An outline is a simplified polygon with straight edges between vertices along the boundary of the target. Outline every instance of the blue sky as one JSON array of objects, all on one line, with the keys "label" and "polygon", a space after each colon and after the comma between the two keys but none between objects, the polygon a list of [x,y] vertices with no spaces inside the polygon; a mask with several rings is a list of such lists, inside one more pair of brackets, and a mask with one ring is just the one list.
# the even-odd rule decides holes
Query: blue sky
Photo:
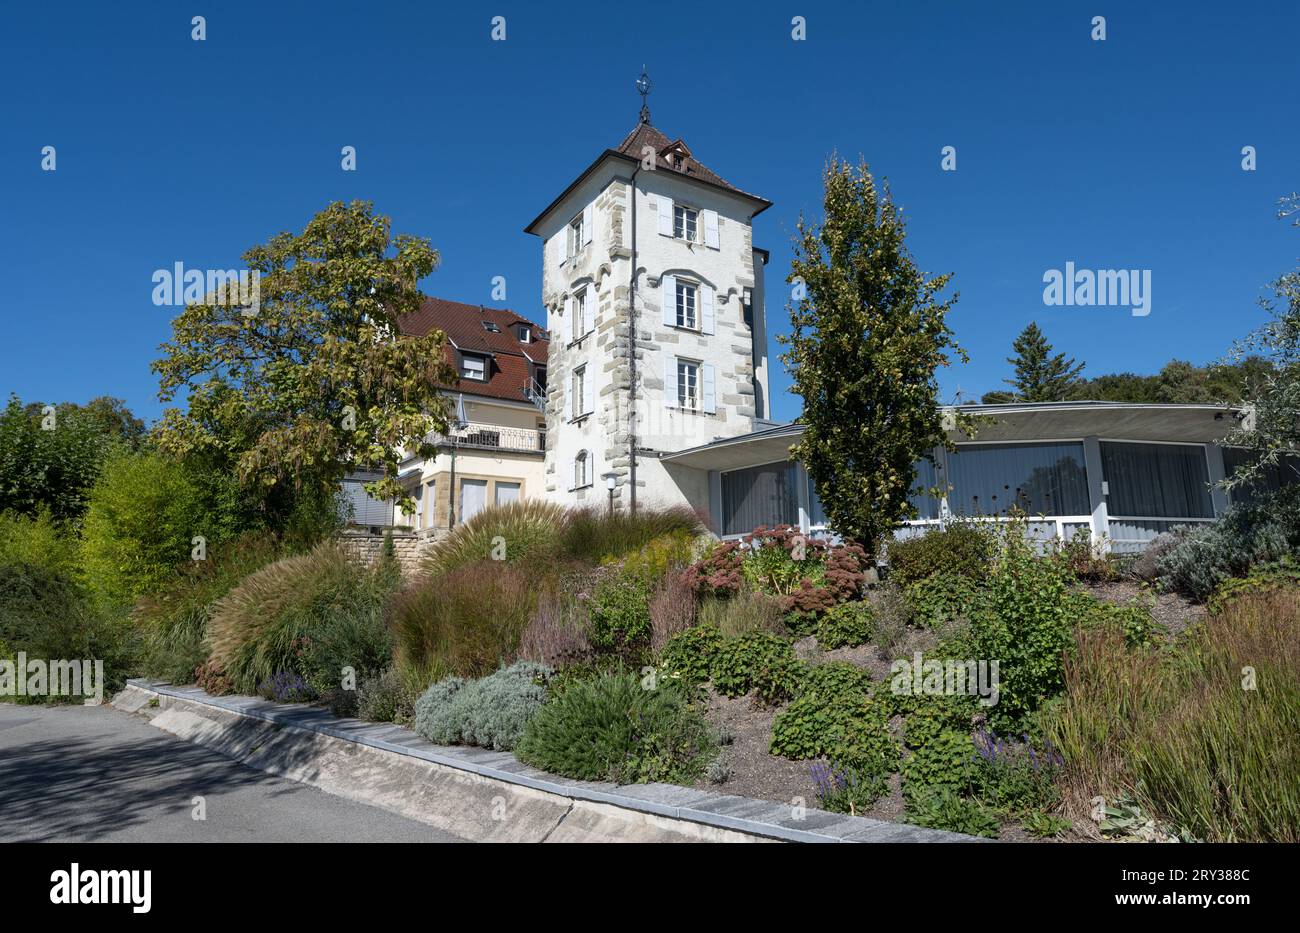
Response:
[{"label": "blue sky", "polygon": [[[151,274],[178,261],[192,268],[230,268],[246,248],[282,230],[297,230],[329,200],[367,198],[402,231],[430,237],[444,263],[423,285],[430,295],[488,304],[493,275],[508,278],[508,307],[540,317],[540,244],[521,229],[597,155],[633,128],[640,103],[632,85],[644,62],[653,80],[653,122],[727,179],[776,203],[756,223],[755,242],[770,249],[768,313],[775,333],[788,329],[782,293],[794,220],[820,208],[820,169],[831,150],[866,161],[889,181],[909,220],[911,249],[924,270],[953,272],[961,297],[950,320],[973,362],[941,373],[944,399],[1002,387],[1010,341],[1030,319],[1092,372],[1153,372],[1172,357],[1208,362],[1264,318],[1254,300],[1300,256],[1300,233],[1274,217],[1276,198],[1300,187],[1300,82],[1292,42],[1300,25],[1300,4],[1288,3],[873,3],[613,4],[233,3],[9,4],[0,15],[0,219],[0,256],[5,257],[0,392],[51,401],[118,395],[145,418],[160,413],[150,365],[173,310],[151,304]],[[1081,268],[1150,268],[1153,310],[1143,318],[1121,308],[1044,307],[1042,276],[1069,261]],[[793,418],[799,406],[778,363],[773,374],[774,415]],[[507,17],[507,41],[489,41],[490,17]],[[207,41],[191,41],[190,17],[207,16]],[[358,171],[341,171],[339,150],[356,146]],[[40,171],[41,149],[57,148],[57,172]],[[943,146],[957,147],[957,171],[939,168]],[[1107,41],[1089,39],[1094,15],[1107,18]],[[1241,171],[1241,148],[1257,149],[1258,170]],[[790,19],[806,17],[807,41],[792,41]]]}]

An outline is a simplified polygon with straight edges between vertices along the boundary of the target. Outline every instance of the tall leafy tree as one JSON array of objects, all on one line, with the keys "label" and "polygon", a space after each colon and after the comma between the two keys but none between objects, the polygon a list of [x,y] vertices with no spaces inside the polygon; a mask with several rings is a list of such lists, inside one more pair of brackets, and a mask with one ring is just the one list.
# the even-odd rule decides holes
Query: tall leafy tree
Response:
[{"label": "tall leafy tree", "polygon": [[1030,322],[1013,343],[1013,356],[1006,360],[1014,367],[1014,377],[1003,381],[1012,387],[1012,392],[987,393],[982,400],[987,403],[995,403],[1015,401],[1036,402],[1052,402],[1065,400],[1072,396],[1084,367],[1062,353],[1053,354],[1053,348],[1035,322]]},{"label": "tall leafy tree", "polygon": [[788,281],[796,285],[790,311],[792,327],[782,359],[793,377],[793,391],[803,398],[803,436],[791,452],[806,465],[833,529],[871,548],[903,519],[916,515],[908,499],[916,478],[915,462],[946,442],[945,419],[938,405],[937,368],[948,364],[950,351],[966,360],[945,320],[957,296],[938,300],[951,275],[928,276],[917,267],[905,244],[905,224],[887,186],[878,187],[865,162],[854,166],[833,156],[824,172],[824,218],[820,224],[800,218],[793,244],[795,256]]},{"label": "tall leafy tree", "polygon": [[349,471],[362,468],[382,471],[383,478],[367,487],[376,496],[406,499],[396,476],[402,453],[431,454],[426,435],[447,429],[447,402],[435,387],[454,383],[455,373],[443,358],[444,335],[436,331],[425,337],[398,337],[398,319],[418,308],[422,298],[416,283],[436,267],[440,258],[427,239],[390,232],[390,218],[374,214],[372,203],[332,203],[310,220],[300,234],[280,233],[242,256],[259,281],[260,307],[238,307],[214,294],[186,308],[173,322],[173,335],[152,367],[160,377],[160,397],[165,403],[183,395],[187,406],[168,408],[153,433],[163,451],[232,466],[244,483],[269,491],[291,484],[330,489]]},{"label": "tall leafy tree", "polygon": [[99,475],[102,464],[113,448],[137,443],[144,427],[118,399],[101,397],[83,406],[71,403],[48,405],[37,401],[25,405],[13,395],[0,413],[0,512],[11,511],[29,516],[47,510],[54,519],[62,521],[79,518],[86,508],[88,493]]},{"label": "tall leafy tree", "polygon": [[[1261,378],[1248,399],[1252,409],[1239,428],[1226,439],[1227,444],[1247,448],[1255,455],[1223,484],[1229,488],[1253,484],[1275,469],[1292,481],[1297,479],[1290,464],[1293,454],[1300,449],[1300,266],[1280,276],[1271,285],[1272,295],[1261,298],[1259,304],[1272,316],[1270,321],[1234,348],[1234,356],[1242,357],[1250,353],[1262,353],[1272,365],[1269,371]],[[1279,218],[1295,217],[1293,225],[1300,227],[1300,195],[1294,194],[1282,199]]]}]

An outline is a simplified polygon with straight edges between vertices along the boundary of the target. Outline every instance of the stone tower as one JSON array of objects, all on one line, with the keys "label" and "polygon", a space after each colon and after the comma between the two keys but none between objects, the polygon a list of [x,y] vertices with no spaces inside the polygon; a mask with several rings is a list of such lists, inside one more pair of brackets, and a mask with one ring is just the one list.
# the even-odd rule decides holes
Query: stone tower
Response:
[{"label": "stone tower", "polygon": [[608,483],[612,478],[615,508],[627,508],[634,497],[638,507],[707,503],[708,491],[658,460],[658,455],[748,433],[763,425],[768,415],[768,367],[763,280],[767,252],[753,245],[751,223],[771,203],[733,186],[702,164],[682,138],[672,139],[653,126],[643,106],[640,121],[619,145],[601,153],[526,229],[543,242],[543,304],[551,337],[544,404],[547,427],[545,470],[547,497],[557,502],[605,507],[610,498]]}]

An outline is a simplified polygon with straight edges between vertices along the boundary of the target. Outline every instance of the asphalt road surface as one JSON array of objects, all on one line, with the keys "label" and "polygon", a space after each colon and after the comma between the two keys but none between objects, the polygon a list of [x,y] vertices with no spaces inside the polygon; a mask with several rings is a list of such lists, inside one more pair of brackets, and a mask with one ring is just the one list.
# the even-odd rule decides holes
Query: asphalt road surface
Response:
[{"label": "asphalt road surface", "polygon": [[[460,838],[374,807],[333,796],[303,784],[271,776],[155,729],[140,718],[108,707],[63,706],[49,707],[0,703],[0,841],[112,842],[455,842]],[[205,820],[194,819],[195,797],[204,797]]]}]

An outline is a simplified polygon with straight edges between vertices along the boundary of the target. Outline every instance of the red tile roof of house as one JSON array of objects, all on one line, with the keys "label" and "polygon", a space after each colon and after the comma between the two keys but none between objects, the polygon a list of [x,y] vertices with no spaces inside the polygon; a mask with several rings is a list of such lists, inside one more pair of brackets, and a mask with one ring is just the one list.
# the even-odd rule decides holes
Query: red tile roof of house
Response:
[{"label": "red tile roof of house", "polygon": [[[443,331],[448,337],[447,361],[459,370],[458,350],[488,356],[488,379],[484,382],[462,378],[450,389],[467,394],[527,402],[526,390],[532,377],[530,361],[545,366],[548,358],[549,337],[543,328],[521,315],[508,309],[472,305],[438,298],[425,298],[418,310],[398,320],[401,333],[413,336],[424,336],[434,329]],[[515,325],[526,324],[533,339],[528,343],[520,342],[515,332]],[[498,332],[489,331],[482,326],[485,321],[497,325]]]}]

